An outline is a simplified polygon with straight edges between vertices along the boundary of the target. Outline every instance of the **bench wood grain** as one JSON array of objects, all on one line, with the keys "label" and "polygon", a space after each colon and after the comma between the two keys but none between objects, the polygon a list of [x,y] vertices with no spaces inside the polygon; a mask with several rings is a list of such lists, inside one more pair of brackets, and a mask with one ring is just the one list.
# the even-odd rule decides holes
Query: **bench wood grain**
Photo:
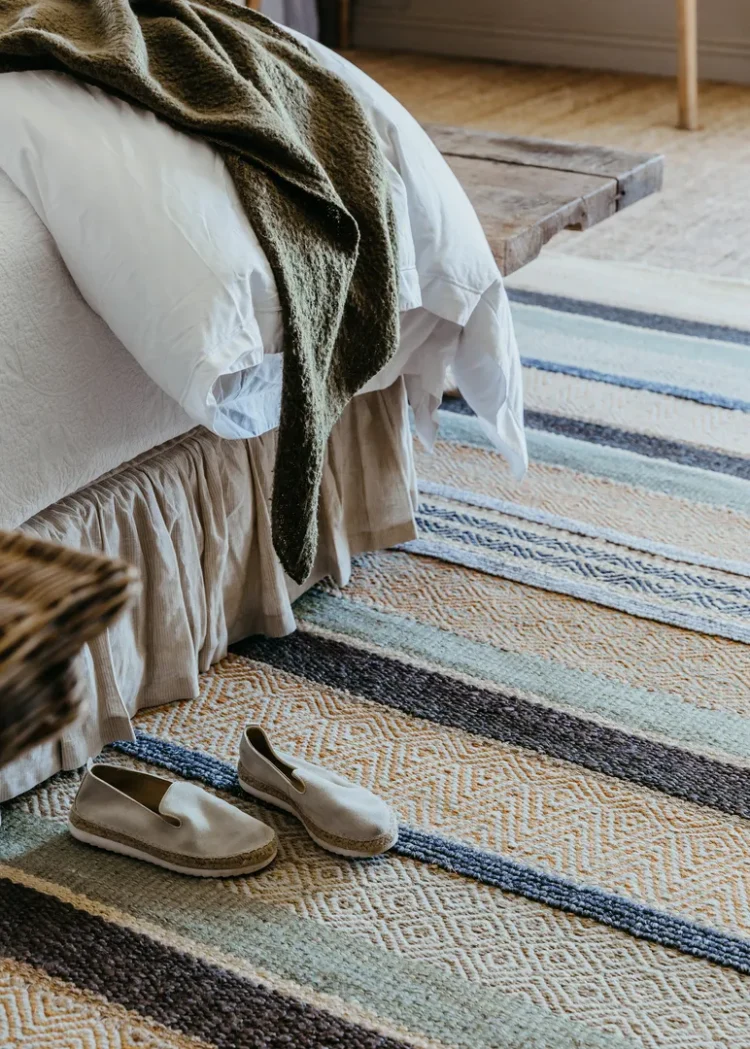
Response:
[{"label": "bench wood grain", "polygon": [[427,124],[426,129],[456,174],[477,212],[502,273],[508,275],[536,258],[544,244],[563,229],[585,230],[661,188],[663,176],[662,155],[630,153],[609,148],[500,135],[463,128]]}]

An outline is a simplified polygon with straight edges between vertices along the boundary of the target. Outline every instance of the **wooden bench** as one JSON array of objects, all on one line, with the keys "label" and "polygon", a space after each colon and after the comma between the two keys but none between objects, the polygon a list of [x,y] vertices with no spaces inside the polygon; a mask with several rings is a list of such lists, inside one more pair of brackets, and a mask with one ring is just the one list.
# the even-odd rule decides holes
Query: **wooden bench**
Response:
[{"label": "wooden bench", "polygon": [[630,153],[613,149],[538,139],[514,137],[462,128],[427,124],[426,129],[460,181],[477,212],[501,272],[506,276],[532,261],[551,238],[563,229],[585,230],[661,188],[664,162],[662,155]]}]

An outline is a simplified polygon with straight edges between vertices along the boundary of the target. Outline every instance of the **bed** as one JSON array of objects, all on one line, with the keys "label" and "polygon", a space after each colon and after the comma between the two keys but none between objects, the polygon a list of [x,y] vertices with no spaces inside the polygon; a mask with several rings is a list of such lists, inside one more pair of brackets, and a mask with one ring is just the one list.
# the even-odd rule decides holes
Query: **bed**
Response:
[{"label": "bed", "polygon": [[[462,190],[427,136],[389,95],[340,57],[310,42],[320,60],[349,81],[374,123],[391,171],[402,240],[401,345],[394,359],[349,405],[330,438],[321,493],[318,554],[313,571],[301,586],[285,576],[271,544],[270,504],[282,355],[278,311],[260,320],[262,354],[204,377],[204,361],[189,362],[190,381],[164,374],[164,359],[127,342],[136,298],[125,302],[124,318],[110,311],[113,281],[95,238],[81,251],[81,229],[70,216],[82,174],[66,142],[47,135],[44,158],[37,155],[41,126],[58,118],[60,91],[81,92],[81,121],[108,113],[86,162],[127,170],[132,158],[116,154],[128,136],[105,134],[114,119],[134,120],[129,106],[53,73],[10,73],[0,78],[0,108],[6,104],[0,154],[0,528],[20,530],[70,546],[117,555],[138,566],[145,589],[133,611],[85,649],[81,658],[89,695],[88,715],[57,741],[39,747],[0,771],[0,801],[8,800],[62,769],[77,768],[109,742],[132,737],[131,717],[142,707],[197,696],[199,674],[224,655],[230,642],[256,632],[279,636],[294,630],[293,600],[326,574],[346,584],[354,555],[414,538],[416,497],[411,424],[428,445],[435,437],[436,412],[449,366],[489,434],[520,476],[525,466],[519,359],[502,282],[479,224]],[[117,218],[99,213],[94,190],[84,200],[90,230],[114,226]],[[53,169],[58,186],[38,175]],[[167,133],[151,120],[148,134]]]}]

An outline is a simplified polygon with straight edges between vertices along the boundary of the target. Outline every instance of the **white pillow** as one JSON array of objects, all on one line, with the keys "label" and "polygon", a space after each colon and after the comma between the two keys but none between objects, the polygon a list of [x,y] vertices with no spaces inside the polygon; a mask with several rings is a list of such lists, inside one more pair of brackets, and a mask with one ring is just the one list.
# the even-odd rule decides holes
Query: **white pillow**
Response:
[{"label": "white pillow", "polygon": [[[279,298],[272,272],[221,157],[201,139],[179,132],[150,113],[62,73],[21,72],[0,75],[0,166],[32,204],[52,236],[82,295],[151,377],[195,419],[226,438],[250,438],[278,425],[281,393],[283,331]],[[397,221],[401,269],[400,304],[404,311],[421,305],[405,188],[397,169],[388,164]]]},{"label": "white pillow", "polygon": [[[222,419],[211,399],[216,381],[261,363],[265,350],[279,350],[282,336],[279,301],[270,267],[240,204],[234,185],[219,155],[201,140],[178,132],[149,113],[61,73],[23,72],[0,75],[0,166],[28,199],[50,232],[82,295],[151,377],[195,419],[222,432]],[[277,400],[281,389],[279,369],[268,398]],[[224,436],[253,436],[250,432],[236,433],[229,422]]]}]

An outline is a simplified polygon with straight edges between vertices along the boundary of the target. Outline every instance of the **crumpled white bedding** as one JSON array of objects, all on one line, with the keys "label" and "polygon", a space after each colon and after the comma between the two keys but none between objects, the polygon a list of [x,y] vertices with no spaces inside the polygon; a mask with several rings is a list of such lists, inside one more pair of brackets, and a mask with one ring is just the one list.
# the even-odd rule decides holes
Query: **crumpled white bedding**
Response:
[{"label": "crumpled white bedding", "polygon": [[[14,524],[151,446],[200,423],[226,438],[250,438],[278,425],[283,333],[278,297],[270,268],[248,223],[222,161],[210,147],[163,124],[148,113],[61,74],[28,72],[0,75],[0,213],[0,450],[0,527]],[[403,373],[420,436],[431,444],[447,366],[452,366],[457,384],[518,476],[526,469],[520,364],[503,284],[476,216],[457,181],[425,133],[396,100],[350,63],[313,41],[306,41],[320,61],[346,79],[373,120],[389,165],[399,233],[402,339],[398,354],[366,389],[386,388]],[[25,247],[17,233],[25,225]]]}]

